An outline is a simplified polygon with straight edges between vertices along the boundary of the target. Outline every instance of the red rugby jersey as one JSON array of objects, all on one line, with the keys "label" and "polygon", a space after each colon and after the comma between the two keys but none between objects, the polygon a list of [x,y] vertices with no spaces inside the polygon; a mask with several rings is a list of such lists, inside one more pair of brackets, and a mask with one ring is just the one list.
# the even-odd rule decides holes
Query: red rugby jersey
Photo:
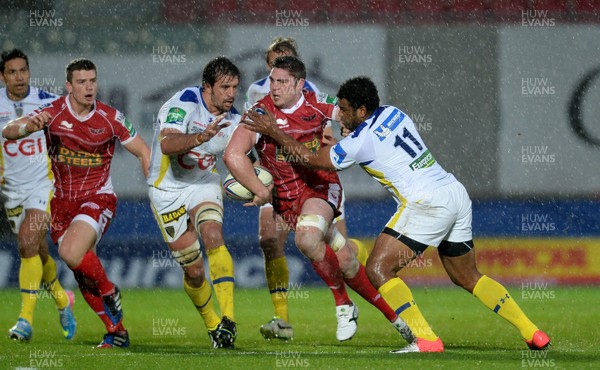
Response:
[{"label": "red rugby jersey", "polygon": [[53,102],[42,106],[30,115],[34,115],[44,111],[48,112],[53,118],[44,128],[46,139],[47,151],[52,163],[52,168],[55,178],[55,197],[71,200],[75,200],[99,193],[113,193],[113,189],[110,176],[110,165],[114,153],[116,139],[125,144],[135,137],[136,133],[132,125],[121,112],[97,100],[92,111],[84,117],[80,117],[73,112],[67,97],[61,97]]},{"label": "red rugby jersey", "polygon": [[[321,145],[323,130],[328,120],[332,118],[335,109],[334,100],[323,94],[317,95],[313,92],[304,91],[302,98],[291,109],[280,109],[275,106],[270,95],[266,96],[258,102],[257,106],[264,104],[268,110],[274,113],[278,126],[286,133],[303,144],[311,151],[317,151]],[[305,167],[301,164],[302,158],[294,158],[291,154],[286,152],[271,138],[267,136],[261,136],[255,146],[262,164],[273,176],[277,199],[292,199],[298,197],[305,188],[307,183],[316,177],[321,179],[328,178],[333,182],[340,182],[336,172],[316,170]]]}]

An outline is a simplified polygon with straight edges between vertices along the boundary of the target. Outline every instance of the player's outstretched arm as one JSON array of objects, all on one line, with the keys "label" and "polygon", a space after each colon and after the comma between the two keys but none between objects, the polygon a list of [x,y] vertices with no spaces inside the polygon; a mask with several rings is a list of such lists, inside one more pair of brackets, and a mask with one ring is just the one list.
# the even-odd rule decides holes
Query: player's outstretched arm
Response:
[{"label": "player's outstretched arm", "polygon": [[171,155],[183,153],[210,140],[223,128],[227,127],[231,124],[227,122],[221,125],[221,121],[224,119],[225,115],[219,115],[213,122],[209,124],[203,132],[195,134],[186,134],[174,129],[166,128],[161,130],[161,136],[162,138],[160,143],[161,151],[164,155]]},{"label": "player's outstretched arm", "polygon": [[321,147],[318,151],[314,153],[309,150],[303,145],[288,135],[277,126],[274,115],[263,105],[262,107],[266,114],[257,113],[253,110],[247,112],[248,118],[242,121],[243,127],[251,131],[257,132],[271,137],[280,144],[284,148],[286,152],[291,154],[298,162],[307,167],[318,168],[330,170],[336,170],[336,168],[331,162],[329,153],[331,147]]},{"label": "player's outstretched arm", "polygon": [[150,156],[150,150],[146,142],[142,139],[139,133],[134,139],[127,143],[123,145],[128,151],[139,159],[140,163],[143,173],[146,178],[149,176]]},{"label": "player's outstretched arm", "polygon": [[7,139],[14,140],[28,136],[32,133],[43,129],[43,128],[53,117],[47,112],[43,111],[33,117],[27,116],[11,121],[7,124],[2,131],[2,136]]}]

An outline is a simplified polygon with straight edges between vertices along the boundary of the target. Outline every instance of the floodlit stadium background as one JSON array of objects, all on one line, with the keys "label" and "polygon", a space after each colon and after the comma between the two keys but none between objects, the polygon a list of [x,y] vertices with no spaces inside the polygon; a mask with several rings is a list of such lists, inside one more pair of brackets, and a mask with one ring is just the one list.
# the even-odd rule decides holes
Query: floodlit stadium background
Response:
[{"label": "floodlit stadium background", "polygon": [[[300,53],[308,68],[308,77],[323,91],[334,95],[343,80],[362,73],[371,76],[379,87],[382,103],[396,105],[412,117],[422,137],[441,164],[465,184],[473,199],[474,232],[480,270],[524,290],[547,289],[545,284],[600,284],[600,129],[598,118],[600,114],[600,3],[592,0],[553,1],[430,0],[314,1],[212,1],[136,0],[126,2],[58,1],[1,1],[0,41],[3,50],[19,47],[30,56],[31,84],[64,95],[64,66],[73,58],[88,57],[98,65],[100,99],[124,111],[145,139],[150,143],[157,111],[164,101],[182,87],[200,84],[203,66],[210,58],[222,54],[232,59],[242,70],[242,80],[235,106],[241,111],[248,84],[267,75],[263,50],[275,36],[292,36],[298,41]],[[117,216],[98,249],[112,280],[124,287],[180,287],[181,269],[171,260],[149,209],[145,184],[134,158],[120,150],[113,162],[113,183],[120,200]],[[341,175],[348,199],[346,207],[350,235],[371,243],[393,212],[396,205],[380,187],[357,167]],[[225,238],[235,260],[237,287],[265,286],[262,258],[257,242],[257,211],[228,200],[226,207]],[[0,242],[0,287],[17,287],[18,258],[15,239],[2,218]],[[412,284],[450,284],[435,254],[430,252],[401,274]],[[319,280],[289,239],[288,248],[292,284],[315,283]],[[75,286],[71,273],[60,263],[60,276],[67,286]]]}]

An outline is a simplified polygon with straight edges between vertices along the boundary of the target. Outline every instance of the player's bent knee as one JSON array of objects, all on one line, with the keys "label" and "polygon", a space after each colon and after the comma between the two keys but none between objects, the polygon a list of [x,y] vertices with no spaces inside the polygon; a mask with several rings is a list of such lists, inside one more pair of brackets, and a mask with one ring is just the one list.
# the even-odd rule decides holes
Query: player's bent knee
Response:
[{"label": "player's bent knee", "polygon": [[208,204],[200,207],[197,211],[195,216],[195,220],[194,224],[197,232],[200,233],[200,228],[203,223],[212,221],[221,224],[223,223],[223,210],[220,208],[212,204]]},{"label": "player's bent knee", "polygon": [[196,262],[181,268],[183,269],[185,278],[189,285],[193,287],[200,287],[205,279],[205,272],[201,257]]},{"label": "player's bent knee", "polygon": [[259,241],[259,245],[261,249],[265,255],[270,255],[274,253],[278,250],[277,239],[278,238],[266,238],[262,239],[262,237]]},{"label": "player's bent knee", "polygon": [[18,248],[19,254],[21,258],[29,258],[34,257],[34,256],[39,254],[39,243],[35,243],[31,240],[23,240],[19,239],[18,242]]},{"label": "player's bent knee", "polygon": [[202,254],[199,243],[197,240],[189,246],[181,250],[177,251],[172,251],[172,254],[175,259],[180,265],[182,267],[186,267],[190,266],[196,262],[196,261],[201,260]]}]

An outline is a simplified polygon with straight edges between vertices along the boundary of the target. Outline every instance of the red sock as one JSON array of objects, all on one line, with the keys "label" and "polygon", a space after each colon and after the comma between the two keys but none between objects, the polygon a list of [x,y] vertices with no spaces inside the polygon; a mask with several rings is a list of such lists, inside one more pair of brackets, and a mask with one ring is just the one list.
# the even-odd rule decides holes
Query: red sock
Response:
[{"label": "red sock", "polygon": [[99,293],[101,296],[109,294],[113,291],[114,287],[113,283],[108,280],[104,269],[98,257],[92,251],[88,251],[84,256],[80,264],[76,267],[71,269],[75,272],[79,273],[89,280],[95,283]]},{"label": "red sock", "polygon": [[120,322],[117,327],[114,327],[111,321],[104,312],[104,303],[96,288],[91,286],[94,284],[79,271],[74,271],[75,278],[78,283],[81,293],[88,304],[99,317],[104,324],[108,333],[125,330]]},{"label": "red sock", "polygon": [[380,294],[374,287],[368,279],[364,266],[360,265],[358,272],[354,277],[345,280],[349,287],[351,288],[369,302],[380,310],[388,320],[392,322],[396,320],[397,315],[391,307],[387,303]]},{"label": "red sock", "polygon": [[311,261],[312,265],[314,269],[321,278],[327,285],[329,287],[333,294],[336,306],[341,305],[350,304],[351,302],[346,290],[343,278],[336,255],[330,247],[326,244],[325,247],[325,255],[323,260],[319,262]]}]

